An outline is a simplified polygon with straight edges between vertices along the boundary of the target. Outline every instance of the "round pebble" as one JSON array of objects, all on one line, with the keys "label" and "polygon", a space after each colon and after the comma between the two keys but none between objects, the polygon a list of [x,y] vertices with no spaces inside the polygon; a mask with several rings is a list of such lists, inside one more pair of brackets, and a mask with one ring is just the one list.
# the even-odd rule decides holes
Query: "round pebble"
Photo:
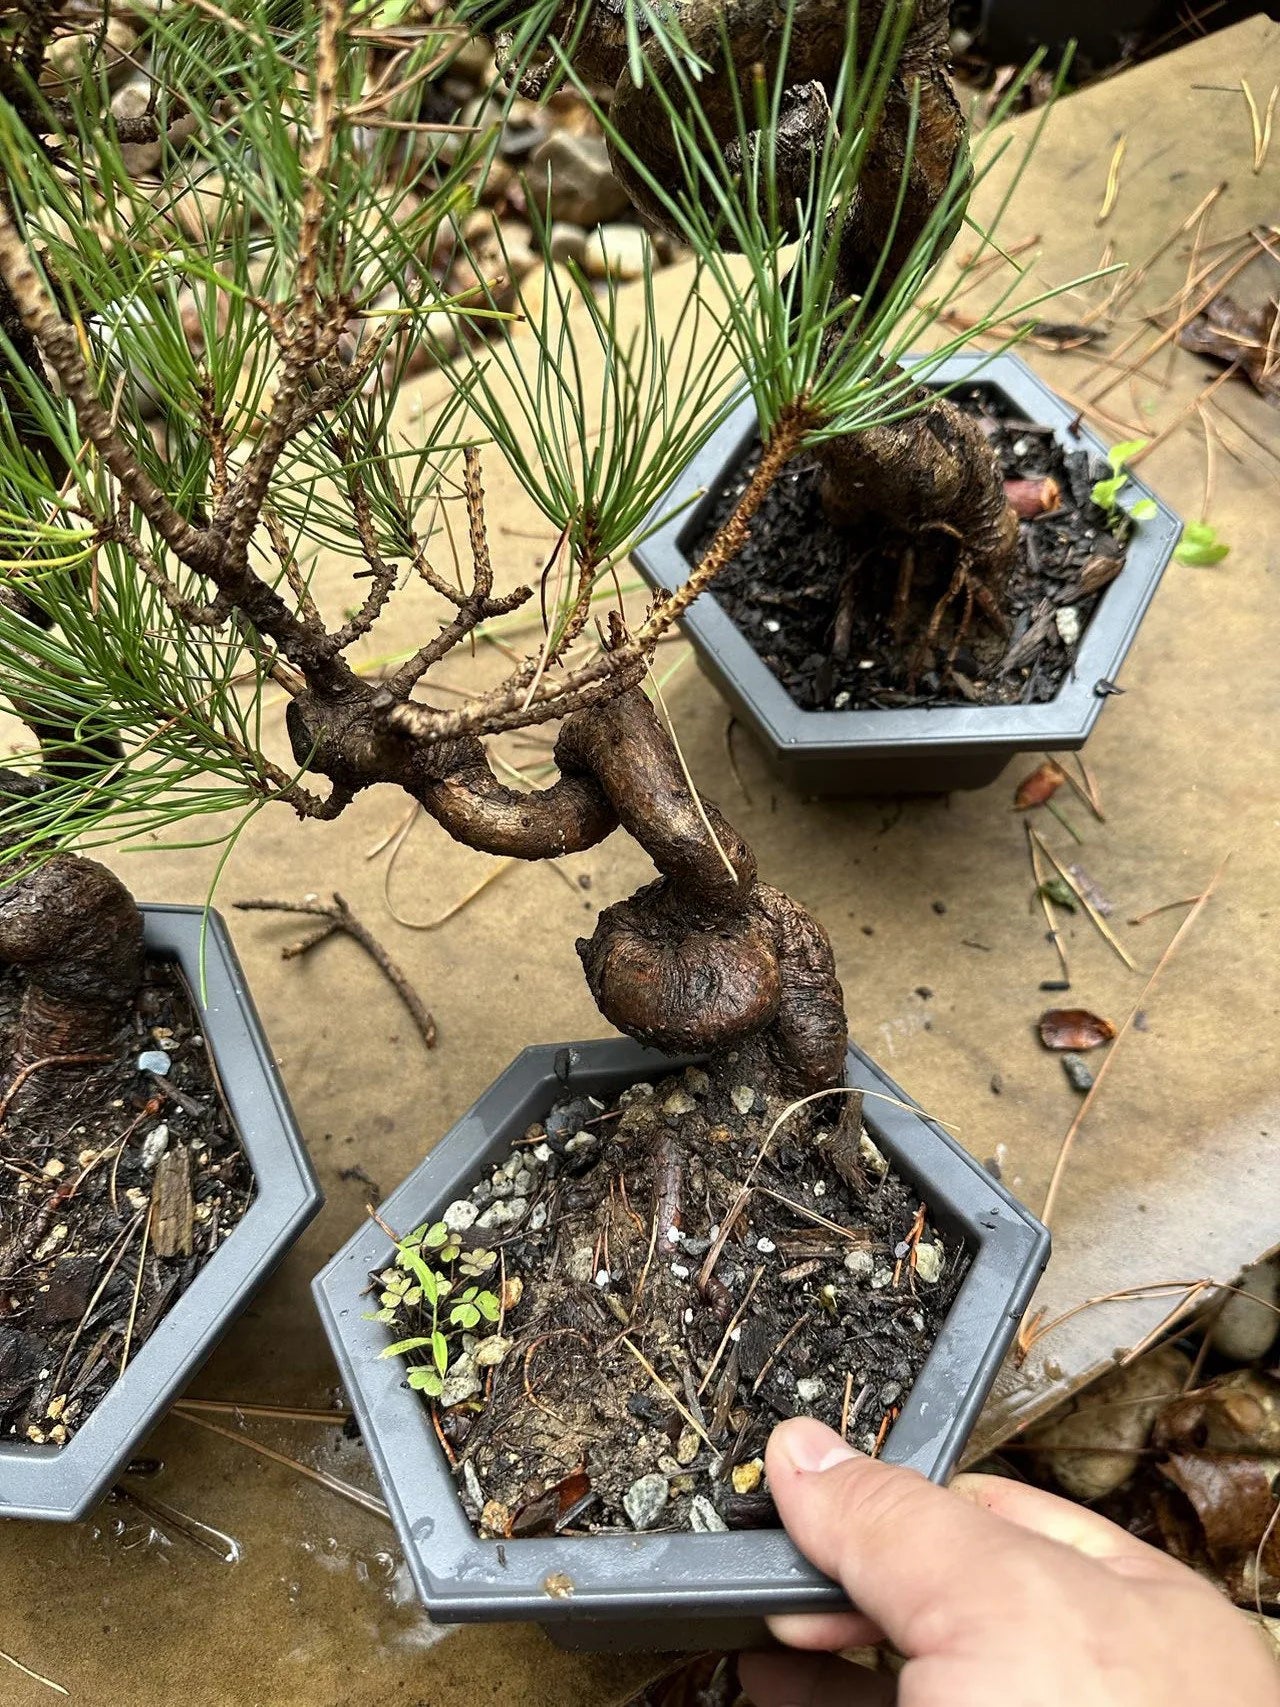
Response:
[{"label": "round pebble", "polygon": [[656,1472],[642,1476],[631,1484],[623,1498],[624,1510],[634,1529],[638,1531],[648,1530],[658,1522],[668,1501],[669,1485],[666,1477]]}]

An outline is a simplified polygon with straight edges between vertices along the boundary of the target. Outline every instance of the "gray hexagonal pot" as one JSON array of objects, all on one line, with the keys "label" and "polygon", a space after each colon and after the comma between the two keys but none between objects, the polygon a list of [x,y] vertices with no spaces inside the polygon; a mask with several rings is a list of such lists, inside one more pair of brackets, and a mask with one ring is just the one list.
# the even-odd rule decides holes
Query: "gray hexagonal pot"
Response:
[{"label": "gray hexagonal pot", "polygon": [[0,1517],[73,1521],[84,1517],[104,1494],[141,1441],[156,1424],[324,1201],[223,919],[208,914],[203,997],[199,956],[206,909],[192,906],[143,905],[148,954],[179,964],[192,991],[201,1029],[215,1062],[223,1094],[256,1179],[255,1197],[240,1224],[164,1316],[99,1405],[63,1448],[0,1442]]},{"label": "gray hexagonal pot", "polygon": [[[1079,646],[1075,667],[1053,700],[1042,704],[813,711],[800,708],[710,592],[695,601],[681,621],[703,668],[740,718],[756,735],[777,774],[804,793],[829,795],[937,792],[986,786],[1019,753],[1079,749],[1088,737],[1104,703],[1105,688],[1118,674],[1180,535],[1181,521],[1135,477],[1124,492],[1127,505],[1146,496],[1157,504],[1157,514],[1135,530],[1122,573],[1104,590]],[[757,433],[754,405],[748,400],[718,431],[657,508],[664,514],[702,490],[709,496],[684,508],[632,553],[636,566],[655,589],[671,591],[689,576],[689,545],[698,538],[716,494],[745,457]],[[1106,456],[1106,447],[1022,361],[1011,354],[960,353],[933,368],[929,383],[948,386],[974,379],[1005,395],[1013,413],[1053,429],[1062,447]]]},{"label": "gray hexagonal pot", "polygon": [[[817,1610],[845,1604],[840,1590],[805,1561],[781,1530],[701,1534],[645,1534],[493,1541],[476,1538],[421,1398],[405,1385],[403,1365],[378,1356],[388,1342],[386,1326],[367,1319],[369,1276],[391,1261],[393,1243],[372,1220],[363,1225],[318,1276],[312,1287],[347,1390],[423,1602],[436,1621],[533,1620],[565,1646],[601,1649],[733,1648],[761,1642],[766,1614]],[[935,1124],[911,1107],[898,1088],[852,1045],[848,1053],[848,1081],[867,1090],[866,1123],[891,1163],[922,1194],[941,1228],[964,1239],[972,1261],[950,1314],[885,1444],[884,1457],[943,1480],[957,1461],[1049,1254],[1049,1233]],[[682,1064],[624,1039],[525,1049],[380,1209],[381,1220],[399,1232],[438,1215],[568,1088],[604,1097]]]}]

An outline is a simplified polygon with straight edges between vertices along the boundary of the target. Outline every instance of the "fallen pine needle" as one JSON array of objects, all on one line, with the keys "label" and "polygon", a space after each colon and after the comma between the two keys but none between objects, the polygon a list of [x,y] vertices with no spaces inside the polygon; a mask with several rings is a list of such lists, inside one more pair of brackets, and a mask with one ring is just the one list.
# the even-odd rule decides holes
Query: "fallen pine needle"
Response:
[{"label": "fallen pine needle", "polygon": [[712,1451],[716,1450],[714,1442],[705,1428],[677,1396],[668,1384],[662,1380],[653,1367],[627,1336],[623,1334],[621,1342],[635,1358],[656,1385]]},{"label": "fallen pine needle", "polygon": [[24,1675],[54,1692],[65,1697],[69,1696],[69,1690],[47,1677],[27,1667],[7,1652],[0,1650],[0,1659],[6,1662]]},{"label": "fallen pine needle", "polygon": [[313,1481],[365,1510],[390,1521],[389,1509],[383,1501],[352,1484],[330,1474],[313,1468],[286,1454],[277,1451],[248,1435],[230,1430],[213,1423],[177,1404],[170,1414],[246,1448]]},{"label": "fallen pine needle", "polygon": [[1183,921],[1165,949],[1150,976],[1137,1002],[1124,1022],[1111,1048],[1100,1066],[1092,1086],[1085,1096],[1062,1141],[1041,1214],[1042,1222],[1049,1223],[1074,1142],[1115,1058],[1120,1045],[1131,1030],[1136,1016],[1143,1008],[1156,983],[1185,936],[1198,918],[1214,892],[1229,858],[1229,853],[1220,865],[1196,903]]},{"label": "fallen pine needle", "polygon": [[1096,224],[1101,225],[1107,220],[1114,209],[1119,194],[1121,171],[1127,147],[1127,135],[1122,135],[1115,148],[1109,166],[1103,200],[1096,219]]},{"label": "fallen pine needle", "polygon": [[190,1411],[327,1425],[342,1428],[350,1419],[351,1413],[347,1411],[320,1408],[292,1407],[263,1403],[193,1398],[184,1396],[182,1403],[183,1411]]},{"label": "fallen pine needle", "polygon": [[1077,897],[1089,918],[1109,945],[1130,970],[1137,971],[1138,967],[1118,940],[1103,917],[1069,869],[1063,866],[1051,849],[1033,828],[1028,825],[1028,833],[1052,863],[1062,879]]}]

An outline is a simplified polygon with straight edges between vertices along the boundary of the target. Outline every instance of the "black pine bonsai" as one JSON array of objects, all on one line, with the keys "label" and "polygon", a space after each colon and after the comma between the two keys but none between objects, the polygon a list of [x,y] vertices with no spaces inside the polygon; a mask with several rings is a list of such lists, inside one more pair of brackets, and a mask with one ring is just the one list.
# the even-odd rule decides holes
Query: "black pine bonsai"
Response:
[{"label": "black pine bonsai", "polygon": [[[100,62],[52,96],[42,76],[60,13],[43,1],[6,17],[0,42],[0,522],[7,586],[0,614],[0,688],[38,737],[0,814],[10,881],[0,913],[0,955],[40,970],[13,1059],[90,1052],[138,967],[137,927],[114,880],[62,851],[279,801],[304,819],[335,819],[364,788],[395,784],[468,846],[531,860],[588,848],[622,825],[653,857],[659,879],[605,914],[581,952],[593,995],[615,1026],[671,1051],[751,1047],[778,1092],[838,1085],[847,1030],[827,936],[799,905],[758,880],[751,850],[694,787],[643,689],[655,645],[742,545],[750,520],[781,469],[802,448],[822,457],[829,508],[843,520],[887,519],[903,531],[905,567],[942,564],[939,610],[959,595],[998,622],[1013,528],[991,452],[961,412],[921,388],[930,366],[899,361],[930,312],[911,305],[963,216],[971,177],[964,126],[945,77],[946,10],[812,0],[781,13],[757,3],[477,9],[446,24],[389,7],[241,5],[137,13],[152,83],[146,112],[119,118]],[[514,81],[616,84],[604,123],[618,171],[642,211],[692,246],[695,277],[676,325],[660,326],[647,279],[631,320],[618,294],[556,279],[521,346],[492,277],[463,303],[444,297],[431,260],[460,233],[495,142],[422,117],[422,98],[469,30],[503,27]],[[747,387],[759,410],[764,452],[744,494],[689,581],[630,628],[613,598],[615,572],[667,488]],[[484,518],[479,441],[509,462],[555,532],[538,643],[497,688],[442,706],[431,673],[479,630],[523,611],[531,589],[500,590]],[[444,350],[440,315],[466,333],[447,402],[407,449],[393,412],[417,345]],[[358,650],[407,581],[433,597],[432,632],[392,667],[370,671]],[[527,791],[501,782],[485,745],[493,735],[555,720],[558,781]],[[453,481],[467,510],[471,578],[454,583],[432,563],[435,516]],[[351,561],[355,607],[326,614],[310,582],[319,549]],[[292,768],[269,758],[260,732],[265,699],[285,695]],[[585,341],[603,352],[603,390],[590,395],[574,353]]]}]

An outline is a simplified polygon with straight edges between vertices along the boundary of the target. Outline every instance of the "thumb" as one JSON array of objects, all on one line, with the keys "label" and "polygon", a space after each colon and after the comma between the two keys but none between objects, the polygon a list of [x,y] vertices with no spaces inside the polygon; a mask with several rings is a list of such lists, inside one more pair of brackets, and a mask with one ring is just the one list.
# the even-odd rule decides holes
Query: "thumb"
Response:
[{"label": "thumb", "polygon": [[1044,1552],[1057,1570],[1088,1570],[1085,1561],[930,1483],[915,1472],[855,1453],[834,1431],[811,1419],[793,1419],[774,1430],[766,1455],[768,1481],[781,1518],[793,1541],[814,1564],[842,1585],[859,1611],[871,1617],[907,1657],[940,1650],[950,1630],[972,1636],[999,1620],[1023,1599],[1030,1552]]}]

